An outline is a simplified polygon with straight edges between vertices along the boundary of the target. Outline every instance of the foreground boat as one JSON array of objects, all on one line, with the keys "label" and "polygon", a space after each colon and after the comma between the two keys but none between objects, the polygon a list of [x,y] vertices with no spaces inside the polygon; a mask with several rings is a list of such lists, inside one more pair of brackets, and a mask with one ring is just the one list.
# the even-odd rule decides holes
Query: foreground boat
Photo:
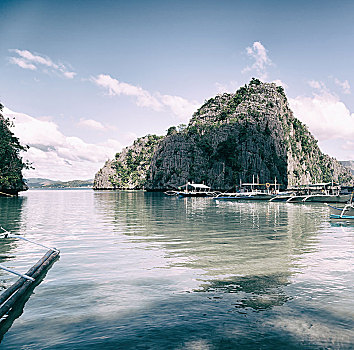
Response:
[{"label": "foreground boat", "polygon": [[32,294],[34,289],[43,279],[45,275],[54,263],[59,257],[60,252],[58,249],[49,247],[19,235],[13,234],[0,226],[1,233],[0,234],[1,241],[5,240],[9,238],[12,240],[19,239],[48,250],[25,274],[0,264],[0,269],[20,277],[19,279],[10,286],[2,291],[0,295],[0,344],[4,335],[12,325],[15,319],[21,315],[25,304]]},{"label": "foreground boat", "polygon": [[354,203],[346,204],[346,205],[342,207],[330,205],[326,203],[330,210],[330,218],[333,219],[347,219],[354,220]]}]

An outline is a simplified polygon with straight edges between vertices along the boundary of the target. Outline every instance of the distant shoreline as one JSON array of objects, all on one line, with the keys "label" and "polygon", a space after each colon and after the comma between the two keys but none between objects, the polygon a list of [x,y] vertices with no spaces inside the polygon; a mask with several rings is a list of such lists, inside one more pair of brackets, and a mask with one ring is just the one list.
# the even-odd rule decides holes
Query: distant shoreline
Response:
[{"label": "distant shoreline", "polygon": [[33,190],[68,190],[72,189],[79,190],[89,189],[93,189],[93,187],[87,187],[81,186],[83,187],[29,187],[28,191]]}]

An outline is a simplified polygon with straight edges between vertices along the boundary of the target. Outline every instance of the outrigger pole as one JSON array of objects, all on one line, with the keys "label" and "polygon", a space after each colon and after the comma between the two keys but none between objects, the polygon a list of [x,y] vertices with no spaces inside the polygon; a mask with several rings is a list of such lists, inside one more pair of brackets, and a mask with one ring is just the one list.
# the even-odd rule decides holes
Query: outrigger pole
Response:
[{"label": "outrigger pole", "polygon": [[0,227],[5,233],[3,237],[6,238],[16,238],[21,239],[30,243],[40,246],[44,248],[49,249],[53,251],[59,251],[55,248],[52,248],[44,245],[40,243],[30,240],[21,236],[12,234],[6,230],[2,227]]},{"label": "outrigger pole", "polygon": [[[44,256],[28,270],[26,274],[23,274],[8,268],[0,264],[0,268],[20,277],[15,283],[4,291],[0,296],[0,334],[3,334],[3,320],[1,320],[5,315],[8,316],[16,312],[12,312],[17,304],[20,304],[22,300],[26,297],[26,293],[30,288],[34,288],[40,282],[44,275],[59,256],[59,250],[55,248],[50,248],[42,244],[17,235],[12,234],[0,226],[0,229],[5,232],[0,237],[1,238],[17,238],[42,247],[48,249]],[[24,303],[28,300],[26,299]]]},{"label": "outrigger pole", "polygon": [[34,278],[31,277],[21,273],[15,271],[2,265],[3,264],[0,264],[0,268],[11,273],[19,276],[28,280],[33,281],[34,281]]}]

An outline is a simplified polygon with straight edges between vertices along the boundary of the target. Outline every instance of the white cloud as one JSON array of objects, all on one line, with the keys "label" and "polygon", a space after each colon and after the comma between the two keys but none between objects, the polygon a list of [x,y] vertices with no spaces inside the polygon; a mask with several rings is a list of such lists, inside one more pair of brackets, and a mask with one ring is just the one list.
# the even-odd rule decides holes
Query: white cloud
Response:
[{"label": "white cloud", "polygon": [[24,158],[33,163],[35,170],[25,170],[25,177],[44,177],[54,179],[66,180],[75,179],[86,179],[93,178],[95,173],[101,168],[106,160],[112,158],[122,147],[121,143],[112,139],[99,143],[88,143],[77,137],[69,137],[60,132],[57,125],[52,121],[38,119],[22,113],[16,113],[4,107],[3,114],[10,118],[15,118],[15,126],[13,130],[16,136],[20,139],[21,143],[29,145],[30,149],[24,154]]},{"label": "white cloud", "polygon": [[47,66],[50,67],[58,68],[58,66],[52,62],[49,58],[47,58],[37,55],[33,55],[30,51],[26,50],[22,50],[14,49],[13,52],[17,53],[17,54],[25,59],[34,63],[42,64]]},{"label": "white cloud", "polygon": [[321,81],[311,80],[307,82],[309,86],[313,88],[314,89],[320,90],[323,91],[327,91],[326,85]]},{"label": "white cloud", "polygon": [[231,81],[228,83],[222,83],[216,82],[215,85],[217,92],[218,93],[234,93],[239,87],[239,83],[235,81]]},{"label": "white cloud", "polygon": [[284,89],[288,88],[288,85],[279,79],[275,79],[277,80],[273,80],[272,83],[274,83],[278,86],[282,86]]},{"label": "white cloud", "polygon": [[50,58],[31,53],[30,51],[26,50],[12,49],[8,51],[15,53],[20,57],[10,57],[9,60],[10,62],[19,66],[24,69],[28,69],[35,70],[39,67],[45,67],[46,69],[43,69],[43,72],[47,72],[47,67],[52,69],[52,71],[60,74],[69,79],[73,79],[76,73],[68,70],[68,69],[64,64],[60,63],[54,63]]},{"label": "white cloud", "polygon": [[[311,80],[307,82],[309,86],[313,88],[314,89],[318,90],[323,93],[325,92],[329,92],[329,90],[326,85],[323,81],[321,81]],[[334,83],[341,88],[343,93],[346,94],[350,94],[351,92],[351,88],[349,83],[348,80],[342,81],[341,81],[338,79],[331,76],[330,77],[332,80],[333,78]]]},{"label": "white cloud", "polygon": [[117,95],[118,96],[122,95],[136,97],[136,104],[141,107],[145,107],[150,108],[156,111],[162,111],[168,109],[182,121],[187,121],[200,105],[198,102],[188,100],[178,96],[164,95],[158,92],[153,94],[139,86],[137,86],[127,83],[118,81],[117,79],[111,77],[110,75],[101,74],[96,77],[92,77],[90,80],[100,87],[107,89],[109,95],[113,96]]},{"label": "white cloud", "polygon": [[192,102],[181,97],[177,96],[166,95],[162,95],[158,94],[161,103],[165,106],[169,108],[175,116],[176,115],[181,120],[187,121],[192,115],[200,106],[200,104],[195,101]]},{"label": "white cloud", "polygon": [[98,121],[92,119],[88,119],[80,118],[80,121],[76,124],[79,126],[85,127],[91,129],[101,131],[106,131],[115,129],[115,127],[113,126],[105,125]]},{"label": "white cloud", "polygon": [[122,135],[122,140],[124,144],[132,144],[134,140],[136,140],[138,137],[136,133],[132,132],[127,132]]},{"label": "white cloud", "polygon": [[343,144],[343,149],[352,151],[353,155],[351,159],[352,160],[354,160],[354,141],[348,141],[350,140],[346,141],[344,145]]},{"label": "white cloud", "polygon": [[354,139],[354,114],[349,111],[345,104],[338,99],[338,97],[327,92],[320,93],[311,97],[299,96],[294,99],[289,99],[290,108],[294,111],[295,116],[307,125],[312,133],[321,141],[340,139],[345,141],[352,142]]},{"label": "white cloud", "polygon": [[138,86],[135,86],[127,83],[121,82],[113,78],[109,75],[100,74],[96,78],[92,78],[92,81],[99,86],[107,89],[110,96],[119,95],[123,95],[136,97],[138,106],[149,107],[157,111],[162,109],[162,104],[154,97],[147,91]]},{"label": "white cloud", "polygon": [[23,59],[16,57],[10,57],[9,60],[11,63],[15,64],[24,69],[36,70],[37,68],[36,66],[32,64],[27,62]]},{"label": "white cloud", "polygon": [[74,72],[62,71],[63,75],[67,78],[69,79],[73,79],[75,77],[76,73]]},{"label": "white cloud", "polygon": [[252,47],[247,47],[246,50],[247,55],[251,57],[254,61],[253,65],[249,67],[248,65],[242,72],[255,71],[258,75],[258,76],[261,80],[265,80],[266,79],[268,75],[266,70],[268,66],[272,65],[272,61],[268,58],[267,51],[263,45],[258,41],[257,41],[253,43]]},{"label": "white cloud", "polygon": [[341,87],[344,94],[350,94],[351,92],[351,88],[349,83],[348,80],[343,81],[343,82],[336,78],[334,78],[334,80],[335,84]]}]

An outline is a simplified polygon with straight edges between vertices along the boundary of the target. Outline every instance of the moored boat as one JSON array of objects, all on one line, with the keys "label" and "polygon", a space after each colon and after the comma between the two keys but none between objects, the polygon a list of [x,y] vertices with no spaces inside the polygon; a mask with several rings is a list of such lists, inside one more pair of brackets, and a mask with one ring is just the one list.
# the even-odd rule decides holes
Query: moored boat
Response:
[{"label": "moored boat", "polygon": [[339,194],[335,195],[325,194],[314,194],[316,195],[312,195],[306,196],[303,200],[303,202],[312,202],[331,203],[347,203],[350,199],[350,195],[348,194],[343,195]]},{"label": "moored boat", "polygon": [[277,196],[279,189],[280,184],[276,183],[276,178],[274,183],[269,183],[261,184],[257,181],[256,183],[253,178],[253,183],[241,183],[240,181],[239,191],[234,193],[228,192],[222,193],[214,197],[215,200],[233,200],[237,201],[248,200],[269,200]]},{"label": "moored boat", "polygon": [[326,183],[319,183],[304,185],[297,186],[289,189],[292,193],[286,197],[275,198],[271,201],[281,201],[280,199],[285,202],[298,203],[310,202],[329,203],[348,203],[350,199],[351,195],[349,194],[341,194],[340,191],[341,187],[339,185],[332,182]]},{"label": "moored boat", "polygon": [[294,194],[291,192],[280,192],[275,196],[268,201],[273,202],[287,202],[290,198],[294,197]]},{"label": "moored boat", "polygon": [[216,192],[211,190],[212,189],[208,186],[203,184],[197,184],[188,182],[185,185],[178,187],[178,190],[174,190],[166,191],[165,194],[170,195],[175,195],[181,197],[212,197],[216,195]]},{"label": "moored boat", "polygon": [[347,204],[342,207],[343,206],[336,206],[330,205],[326,203],[330,210],[330,218],[333,219],[347,219],[354,220],[354,205],[353,203]]},{"label": "moored boat", "polygon": [[256,198],[254,197],[258,194],[255,192],[237,192],[233,193],[227,192],[229,193],[223,193],[219,194],[214,197],[215,200],[251,200]]}]

